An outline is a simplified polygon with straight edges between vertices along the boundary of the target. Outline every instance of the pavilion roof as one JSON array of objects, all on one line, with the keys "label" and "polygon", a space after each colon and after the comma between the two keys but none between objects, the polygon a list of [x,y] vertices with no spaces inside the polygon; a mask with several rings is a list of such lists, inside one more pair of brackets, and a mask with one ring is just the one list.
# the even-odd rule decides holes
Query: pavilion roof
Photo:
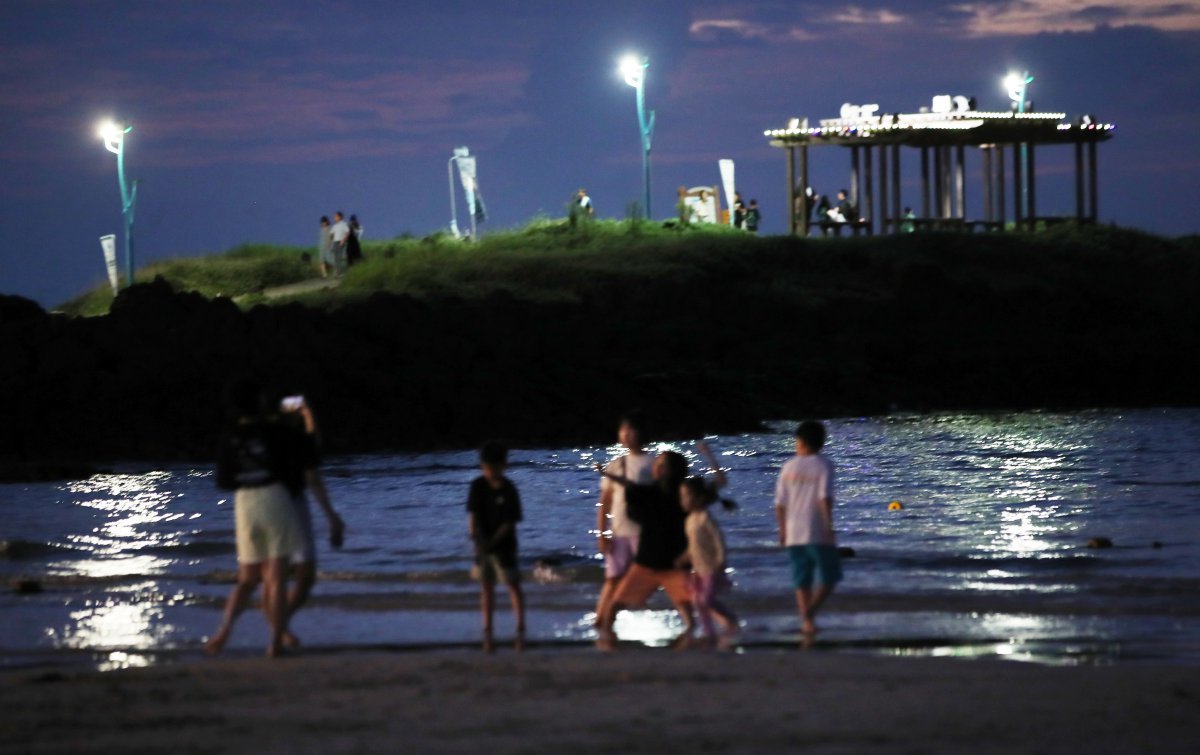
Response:
[{"label": "pavilion roof", "polygon": [[1011,143],[1066,144],[1107,140],[1113,136],[1115,124],[1098,122],[1087,116],[1069,122],[1065,113],[1043,112],[983,111],[963,108],[949,112],[891,113],[875,114],[873,105],[863,108],[847,107],[851,110],[842,117],[821,120],[817,127],[810,127],[805,119],[793,119],[787,128],[768,130],[763,133],[775,147],[835,145],[842,146],[903,145],[917,147],[950,146],[974,146]]}]

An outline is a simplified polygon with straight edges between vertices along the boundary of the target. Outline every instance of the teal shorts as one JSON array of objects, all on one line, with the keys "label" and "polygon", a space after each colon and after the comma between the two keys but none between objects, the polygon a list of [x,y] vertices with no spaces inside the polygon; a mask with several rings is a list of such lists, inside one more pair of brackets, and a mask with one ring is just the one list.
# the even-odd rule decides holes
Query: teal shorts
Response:
[{"label": "teal shorts", "polygon": [[841,581],[842,574],[837,546],[811,544],[790,546],[787,549],[791,563],[793,584],[798,589],[809,589],[814,583],[831,587]]}]

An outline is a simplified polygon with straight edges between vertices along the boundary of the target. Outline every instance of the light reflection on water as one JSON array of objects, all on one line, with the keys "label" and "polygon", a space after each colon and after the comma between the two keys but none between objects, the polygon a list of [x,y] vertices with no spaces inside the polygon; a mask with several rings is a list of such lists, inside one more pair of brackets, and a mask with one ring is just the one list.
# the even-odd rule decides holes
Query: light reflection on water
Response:
[{"label": "light reflection on water", "polygon": [[[1182,534],[1199,528],[1200,486],[1192,466],[1200,447],[1200,411],[979,415],[855,419],[830,422],[829,454],[838,469],[837,518],[840,541],[856,550],[839,595],[898,597],[937,612],[939,596],[969,594],[1002,600],[1068,599],[1076,612],[1121,610],[1121,599],[1140,606],[1136,586],[1117,596],[1097,589],[1122,581],[1176,579],[1200,573],[1196,542]],[[97,475],[83,483],[0,487],[0,538],[53,546],[42,556],[0,560],[0,576],[49,574],[61,580],[37,602],[0,595],[0,611],[57,604],[58,615],[33,634],[3,637],[6,646],[46,645],[138,654],[176,641],[198,641],[217,621],[216,608],[228,585],[207,576],[234,570],[232,506],[205,468]],[[371,608],[388,631],[405,623],[402,598],[386,591],[395,574],[414,579],[423,597],[453,594],[457,607],[474,587],[463,577],[469,564],[462,499],[466,483],[477,473],[473,451],[348,457],[328,460],[326,479],[336,505],[349,523],[346,551],[321,551],[321,570],[340,577],[320,583],[313,608],[303,614],[317,636],[338,642],[337,632],[366,613],[366,609],[321,607],[322,596],[352,596],[367,606],[373,589],[400,609]],[[520,529],[521,553],[528,562],[544,556],[561,560],[566,582],[557,586],[552,610],[542,585],[529,584],[529,607],[566,614],[543,631],[572,640],[591,637],[590,611],[599,584],[594,543],[596,476],[591,466],[618,453],[617,446],[514,450],[511,475],[521,491],[526,518]],[[791,423],[779,423],[769,432],[709,439],[730,476],[729,495],[742,503],[738,513],[717,512],[739,580],[730,604],[751,603],[770,617],[746,622],[787,634],[797,628],[784,554],[776,548],[772,494],[778,468],[792,453]],[[682,628],[673,610],[622,613],[617,628],[622,639],[665,645]],[[955,613],[942,625],[913,611],[907,618],[951,638],[968,624]],[[1120,548],[1089,553],[1083,545],[1095,535],[1113,536]],[[692,442],[659,444],[683,452],[697,472],[702,467]],[[854,622],[839,622],[836,594],[828,614],[835,631],[850,631]],[[1088,622],[1076,619],[1053,630],[1073,637]],[[1013,625],[1017,639],[1041,632],[1034,624]],[[181,619],[177,605],[194,599],[188,620]],[[864,633],[892,631],[866,622]],[[891,500],[903,501],[903,511],[887,511]],[[1160,540],[1168,547],[1150,551],[1149,542]]]}]

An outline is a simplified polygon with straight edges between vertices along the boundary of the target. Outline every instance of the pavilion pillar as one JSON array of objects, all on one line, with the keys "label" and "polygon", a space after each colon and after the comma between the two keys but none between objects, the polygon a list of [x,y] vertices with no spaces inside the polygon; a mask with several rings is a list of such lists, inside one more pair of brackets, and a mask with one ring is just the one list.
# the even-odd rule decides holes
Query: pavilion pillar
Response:
[{"label": "pavilion pillar", "polygon": [[956,154],[956,167],[955,180],[956,198],[959,220],[966,220],[966,215],[965,202],[966,198],[965,177],[965,146],[959,145],[955,148]]},{"label": "pavilion pillar", "polygon": [[863,148],[864,160],[863,164],[864,176],[864,183],[862,195],[862,203],[858,206],[860,219],[865,218],[867,222],[864,227],[856,223],[852,230],[856,236],[861,226],[864,228],[868,235],[872,235],[875,224],[873,201],[874,188],[873,173],[874,156],[875,150],[869,144]]},{"label": "pavilion pillar", "polygon": [[1006,222],[1005,164],[1004,159],[1004,148],[1002,144],[994,145],[995,153],[994,166],[996,182],[995,195],[996,208],[993,221],[999,223],[1000,230],[1005,230]]},{"label": "pavilion pillar", "polygon": [[1093,141],[1087,144],[1089,171],[1088,169],[1090,203],[1089,204],[1090,218],[1093,223],[1098,222],[1098,197],[1097,160],[1097,143]]},{"label": "pavilion pillar", "polygon": [[859,183],[861,171],[860,156],[860,149],[857,145],[851,147],[851,169],[849,193],[849,199],[856,207],[860,206],[859,199]]},{"label": "pavilion pillar", "polygon": [[1023,176],[1022,155],[1021,144],[1013,144],[1013,151],[1014,218],[1015,227],[1019,230],[1023,229],[1024,225],[1024,221],[1022,197]]},{"label": "pavilion pillar", "polygon": [[795,199],[793,199],[793,213],[798,216],[797,223],[799,234],[804,237],[808,237],[809,229],[809,217],[808,192],[809,186],[808,153],[807,145],[802,145],[798,148],[799,156],[799,192],[798,196],[800,208],[800,212],[795,212]]},{"label": "pavilion pillar", "polygon": [[985,226],[989,231],[993,218],[993,179],[992,164],[993,150],[992,145],[980,145],[983,177],[983,193],[982,197]]},{"label": "pavilion pillar", "polygon": [[1035,144],[1030,142],[1027,146],[1026,175],[1028,203],[1027,209],[1029,226],[1031,230],[1035,230],[1036,226],[1037,213],[1036,206],[1036,179]]},{"label": "pavilion pillar", "polygon": [[944,146],[940,148],[942,155],[942,201],[941,216],[948,220],[954,216],[953,199],[953,154],[949,146]]},{"label": "pavilion pillar", "polygon": [[1075,200],[1076,210],[1075,215],[1077,223],[1082,223],[1085,217],[1084,196],[1084,181],[1083,146],[1082,142],[1076,141],[1074,144],[1075,172]]},{"label": "pavilion pillar", "polygon": [[921,179],[922,184],[921,203],[922,218],[928,219],[930,216],[930,197],[929,174],[929,151],[927,146],[920,147]]},{"label": "pavilion pillar", "polygon": [[788,216],[789,217],[788,228],[789,235],[796,235],[796,229],[795,194],[796,187],[795,180],[795,166],[796,158],[794,146],[790,145],[785,148],[786,157]]},{"label": "pavilion pillar", "polygon": [[900,151],[900,145],[898,144],[892,146],[892,169],[891,173],[892,185],[891,197],[892,201],[892,216],[895,230],[900,231],[901,203]]},{"label": "pavilion pillar", "polygon": [[943,150],[939,145],[933,148],[934,154],[934,162],[933,169],[935,174],[933,203],[935,207],[935,216],[940,221],[934,224],[934,228],[940,228],[941,224],[940,220],[945,217],[944,210],[944,194],[945,184],[944,179]]},{"label": "pavilion pillar", "polygon": [[890,155],[889,146],[885,144],[879,147],[879,173],[880,177],[879,188],[879,231],[885,235],[890,232],[888,215],[889,203],[888,193],[889,187],[889,159]]}]

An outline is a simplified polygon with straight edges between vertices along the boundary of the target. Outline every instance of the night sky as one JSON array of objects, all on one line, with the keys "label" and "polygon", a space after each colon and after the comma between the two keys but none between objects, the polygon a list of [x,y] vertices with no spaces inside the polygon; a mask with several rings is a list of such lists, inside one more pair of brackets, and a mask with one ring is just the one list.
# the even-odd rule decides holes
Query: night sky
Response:
[{"label": "night sky", "polygon": [[[653,161],[655,217],[671,215],[676,187],[719,184],[718,158],[734,158],[743,196],[759,198],[768,234],[786,230],[784,157],[761,134],[794,116],[835,117],[842,103],[878,103],[885,112],[914,112],[938,94],[974,95],[986,110],[1009,107],[1000,81],[1011,68],[1034,73],[1029,95],[1038,109],[1092,114],[1118,125],[1115,139],[1100,146],[1100,220],[1176,236],[1200,231],[1200,2],[1104,2],[1100,0],[780,2],[362,2],[343,0],[166,1],[6,0],[0,30],[0,217],[5,233],[0,289],[53,305],[105,280],[98,236],[121,231],[115,160],[96,136],[97,121],[114,116],[134,123],[126,153],[128,175],[141,179],[137,224],[138,262],[224,250],[246,241],[313,244],[318,217],[338,209],[359,215],[370,238],[432,233],[450,220],[446,164],[453,147],[466,144],[479,159],[479,180],[491,216],[483,230],[517,226],[540,214],[560,216],[574,188],[587,187],[602,217],[621,217],[642,191],[634,91],[615,73],[620,54],[634,50],[650,57],[647,102],[658,114]],[[1038,151],[1040,215],[1073,212],[1070,148]],[[811,177],[818,190],[832,192],[848,182],[848,151],[828,148],[813,151]],[[906,203],[917,204],[913,155],[906,156]],[[980,170],[972,154],[968,176]]]}]

